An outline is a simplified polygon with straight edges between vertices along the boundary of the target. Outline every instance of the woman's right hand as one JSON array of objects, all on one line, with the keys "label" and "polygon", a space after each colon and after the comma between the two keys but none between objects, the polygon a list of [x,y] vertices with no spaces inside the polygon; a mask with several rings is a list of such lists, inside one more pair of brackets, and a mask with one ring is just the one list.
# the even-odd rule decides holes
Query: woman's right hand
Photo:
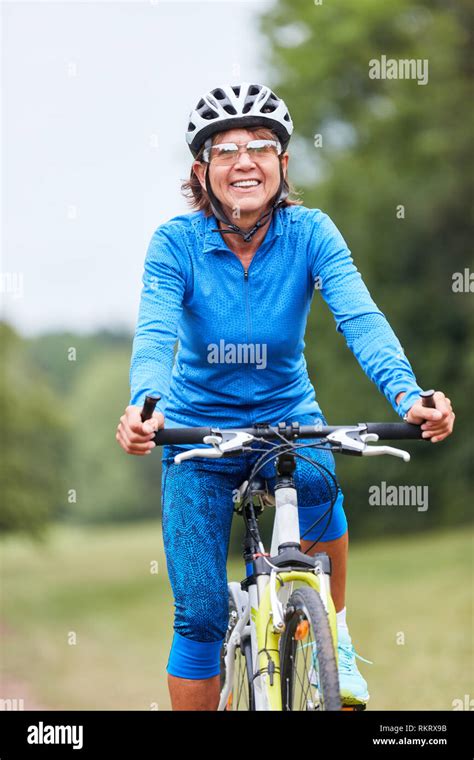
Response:
[{"label": "woman's right hand", "polygon": [[141,456],[149,454],[156,445],[153,441],[155,431],[164,427],[165,422],[163,414],[159,412],[154,412],[151,418],[142,423],[141,416],[142,407],[134,406],[128,406],[120,419],[115,437],[119,444],[126,453]]}]

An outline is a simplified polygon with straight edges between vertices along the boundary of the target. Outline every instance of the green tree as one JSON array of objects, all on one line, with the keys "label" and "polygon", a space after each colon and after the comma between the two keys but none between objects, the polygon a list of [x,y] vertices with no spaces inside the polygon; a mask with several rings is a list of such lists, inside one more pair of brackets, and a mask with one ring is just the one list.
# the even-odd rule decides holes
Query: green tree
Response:
[{"label": "green tree", "polygon": [[[465,169],[472,165],[472,110],[470,39],[473,7],[466,2],[413,2],[409,0],[370,0],[311,3],[304,0],[280,0],[261,18],[261,29],[269,41],[269,66],[276,90],[290,106],[295,126],[294,165],[306,206],[320,208],[330,214],[344,235],[372,295],[398,335],[421,386],[443,389],[451,399],[457,415],[455,436],[441,444],[412,444],[413,463],[408,470],[398,461],[382,460],[375,469],[374,460],[339,460],[338,469],[346,494],[354,535],[391,530],[417,530],[436,524],[470,520],[472,436],[469,426],[470,392],[474,380],[472,292],[453,292],[453,275],[470,266],[472,173]],[[335,335],[332,317],[321,301],[314,300],[307,335],[307,359],[322,408],[332,423],[393,418],[393,412],[358,367],[340,335]],[[431,509],[424,515],[389,511],[375,513],[367,504],[367,486],[382,478],[388,481],[429,485]],[[369,78],[370,61],[383,58],[428,61],[428,84],[418,84],[416,79]]]},{"label": "green tree", "polygon": [[156,450],[148,457],[138,457],[127,455],[119,446],[115,438],[118,421],[129,399],[128,372],[130,357],[130,346],[125,350],[104,347],[101,355],[94,356],[79,373],[69,392],[72,423],[69,474],[70,484],[76,495],[68,506],[67,519],[80,522],[130,521],[153,517],[160,517],[160,493],[161,461],[160,450]]},{"label": "green tree", "polygon": [[66,499],[65,479],[66,451],[68,430],[67,419],[62,401],[52,391],[47,379],[27,354],[24,341],[6,323],[0,323],[0,341],[2,356],[1,388],[0,393],[2,406],[1,423],[0,489],[2,504],[0,512],[0,532],[20,531],[38,538],[44,538],[48,522],[59,513]]},{"label": "green tree", "polygon": [[131,352],[131,334],[109,330],[99,330],[90,334],[82,334],[67,332],[56,332],[44,333],[26,340],[27,351],[32,360],[48,378],[51,385],[58,393],[66,397],[70,392],[76,377],[93,359],[109,351],[120,350]]}]

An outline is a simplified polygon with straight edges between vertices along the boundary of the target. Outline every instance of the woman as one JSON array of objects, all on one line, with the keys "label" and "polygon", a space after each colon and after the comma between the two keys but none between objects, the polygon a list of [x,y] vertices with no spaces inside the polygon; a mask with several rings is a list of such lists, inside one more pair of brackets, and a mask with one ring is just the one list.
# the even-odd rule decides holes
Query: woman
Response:
[{"label": "woman", "polygon": [[[421,406],[420,388],[396,336],[368,293],[342,236],[326,214],[289,200],[287,147],[294,127],[284,102],[265,86],[245,83],[215,88],[204,96],[191,113],[186,138],[194,159],[190,181],[183,186],[191,195],[196,212],[177,216],[155,230],[146,257],[140,309],[131,362],[131,400],[117,428],[117,441],[128,454],[147,455],[153,447],[153,430],[165,426],[206,426],[245,427],[257,422],[298,421],[304,424],[324,420],[307,372],[303,351],[307,316],[316,286],[331,309],[338,328],[363,369],[403,419],[423,425],[424,435],[437,443],[452,432],[454,417],[450,402],[441,391],[435,394],[436,410]],[[215,710],[219,695],[219,655],[227,624],[226,562],[232,515],[232,491],[245,479],[254,460],[251,455],[220,460],[193,459],[178,466],[172,462],[177,447],[164,447],[162,489],[163,536],[176,610],[173,642],[167,669],[172,709]],[[366,682],[358,670],[346,620],[345,592],[348,533],[340,488],[329,525],[309,528],[327,509],[330,497],[316,469],[299,459],[295,478],[298,489],[302,550],[325,551],[332,558],[332,591],[337,613],[341,696],[346,704],[366,703],[369,698]],[[140,412],[146,395],[162,396],[152,419],[141,424]],[[334,470],[332,454],[312,449],[311,457]],[[179,348],[173,367],[173,349],[178,337]],[[273,473],[266,471],[270,486]]]}]

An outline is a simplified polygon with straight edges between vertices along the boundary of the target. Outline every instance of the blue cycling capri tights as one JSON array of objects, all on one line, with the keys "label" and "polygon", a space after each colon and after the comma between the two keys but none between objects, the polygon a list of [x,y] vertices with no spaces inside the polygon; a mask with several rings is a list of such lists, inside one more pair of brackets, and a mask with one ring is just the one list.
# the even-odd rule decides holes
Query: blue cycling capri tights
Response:
[{"label": "blue cycling capri tights", "polygon": [[[163,446],[162,474],[162,527],[167,566],[175,603],[174,636],[167,668],[171,675],[188,679],[207,679],[220,673],[220,651],[228,625],[228,596],[226,567],[233,511],[235,491],[249,475],[251,468],[260,454],[255,453],[220,459],[191,459],[178,465],[172,460],[181,449],[175,446]],[[298,496],[298,507],[301,538],[314,540],[320,536],[327,523],[328,515],[323,518],[314,529],[305,532],[330,506],[331,496],[326,483],[319,471],[310,463],[298,458],[294,475]],[[337,497],[332,516],[321,540],[328,541],[341,537],[347,531],[347,522],[343,506],[343,494],[337,485]],[[322,464],[335,474],[334,458],[331,452],[304,447],[301,453]],[[271,492],[275,486],[274,464],[272,460],[258,473],[266,478]],[[314,423],[314,418],[300,419],[301,424]],[[336,493],[333,483],[329,478],[332,496]]]}]

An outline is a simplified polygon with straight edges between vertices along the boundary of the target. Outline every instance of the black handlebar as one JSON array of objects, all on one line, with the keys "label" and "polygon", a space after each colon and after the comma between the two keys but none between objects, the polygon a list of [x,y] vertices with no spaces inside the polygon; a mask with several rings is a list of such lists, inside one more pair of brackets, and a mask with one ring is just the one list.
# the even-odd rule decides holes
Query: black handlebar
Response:
[{"label": "black handlebar", "polygon": [[[227,432],[244,432],[268,440],[274,440],[279,438],[279,434],[284,436],[290,440],[295,440],[293,436],[294,432],[290,424],[280,428],[276,426],[263,426],[246,428],[224,429],[207,427],[185,428],[171,428],[158,430],[153,440],[158,445],[201,444],[205,436]],[[376,433],[380,440],[401,440],[422,439],[422,431],[420,426],[407,423],[360,423],[367,429],[360,432]],[[358,428],[355,426],[334,426],[300,425],[297,436],[297,440],[301,438],[324,438],[332,432],[350,427]]]},{"label": "black handlebar", "polygon": [[420,426],[408,423],[366,423],[368,433],[376,433],[379,437],[380,440],[407,440],[416,439],[427,440],[422,438],[422,431]]},{"label": "black handlebar", "polygon": [[[271,426],[262,423],[257,427],[226,429],[207,427],[179,428],[165,428],[157,431],[153,440],[158,445],[202,444],[205,436],[227,432],[243,432],[268,440],[276,440],[282,435],[289,440],[296,440],[302,438],[309,438],[318,439],[327,437],[331,433],[346,428],[357,428],[357,426],[335,426],[301,425],[297,427],[297,436],[295,428],[290,425]],[[379,440],[428,440],[422,438],[421,426],[408,423],[358,423],[364,428],[360,431],[378,435]],[[145,402],[141,414],[142,422],[152,417],[157,403],[161,397],[146,396]],[[424,407],[435,408],[434,396],[435,390],[430,390],[420,393]]]}]

